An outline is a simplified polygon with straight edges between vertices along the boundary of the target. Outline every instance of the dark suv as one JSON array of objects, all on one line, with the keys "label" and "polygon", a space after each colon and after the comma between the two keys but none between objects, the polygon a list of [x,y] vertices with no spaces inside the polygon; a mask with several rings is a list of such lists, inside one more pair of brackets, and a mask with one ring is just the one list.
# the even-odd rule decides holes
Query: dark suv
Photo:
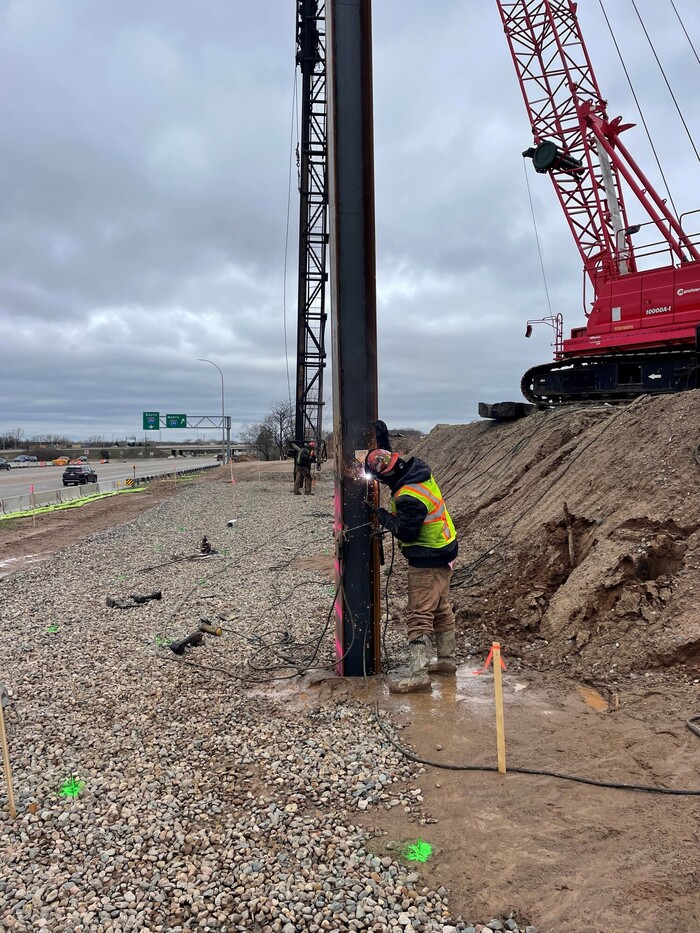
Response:
[{"label": "dark suv", "polygon": [[0,470],[9,470],[11,469],[11,465],[9,461],[8,461],[4,458],[0,458]]},{"label": "dark suv", "polygon": [[63,475],[63,486],[74,485],[81,485],[89,483],[97,483],[97,474],[88,464],[81,464],[79,465],[70,465],[65,468]]}]

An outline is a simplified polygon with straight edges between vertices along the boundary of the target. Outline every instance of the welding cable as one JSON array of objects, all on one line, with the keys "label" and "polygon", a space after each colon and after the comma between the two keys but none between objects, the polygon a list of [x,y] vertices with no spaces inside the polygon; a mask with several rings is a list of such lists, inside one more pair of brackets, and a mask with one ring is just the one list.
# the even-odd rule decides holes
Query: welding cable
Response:
[{"label": "welding cable", "polygon": [[168,561],[156,565],[152,565],[147,567],[140,568],[135,572],[142,573],[151,572],[165,567],[169,567],[182,562],[197,562],[200,560],[210,560],[213,558],[224,559],[224,556],[220,554],[206,554],[196,553],[191,555],[172,555]]},{"label": "welding cable", "polygon": [[[308,521],[298,522],[280,531],[275,539],[268,539],[255,548],[248,552],[244,557],[249,558],[275,543],[277,543],[279,537],[289,532],[296,531],[300,527],[315,523],[315,519],[309,519]],[[229,558],[221,558],[225,561],[222,566],[207,577],[206,578],[206,583],[223,573],[232,565],[239,555],[233,552]],[[199,584],[195,584],[183,595],[170,614],[167,624],[170,624],[187,599],[195,592]],[[301,552],[301,547],[292,559],[293,561]]]},{"label": "welding cable", "polygon": [[[522,512],[514,519],[510,526],[497,541],[484,551],[473,561],[464,568],[459,568],[463,572],[468,571],[479,565],[490,556],[492,552],[504,544],[510,537],[515,528],[529,512],[536,507],[563,477],[568,471],[576,460],[605,433],[614,422],[624,413],[632,409],[636,404],[649,399],[648,394],[637,397],[628,405],[613,415],[604,425],[602,429],[571,457],[564,467],[552,480],[544,491]],[[464,583],[452,583],[455,588],[462,587]]]},{"label": "welding cable", "polygon": [[[343,585],[341,580],[337,588],[327,616],[325,625],[320,635],[315,639],[316,645],[312,657],[297,665],[297,669],[294,674],[255,680],[250,679],[254,682],[264,682],[291,679],[305,674],[311,671],[324,670],[331,670],[344,660],[352,649],[356,636],[356,625],[346,597]],[[329,628],[334,609],[339,595],[345,604],[351,623],[352,636],[349,645],[342,655],[326,665],[314,664],[325,636]],[[274,668],[252,668],[258,672],[263,672]],[[273,669],[281,669],[277,667]]]},{"label": "welding cable", "polygon": [[[530,440],[538,434],[545,425],[549,425],[560,417],[570,414],[572,410],[577,410],[580,406],[569,406],[541,412],[542,418],[534,418],[535,428],[527,435],[516,442],[510,449],[506,451],[496,460],[475,476],[470,474],[455,489],[446,489],[448,497],[463,489],[467,485],[476,482],[483,477],[489,475],[489,479],[493,478],[490,474],[494,468],[505,461],[504,467],[508,465],[517,454],[526,447]],[[496,441],[475,463],[479,463],[493,450],[500,446],[500,441]],[[496,476],[502,475],[503,470],[496,474]],[[606,412],[610,409],[604,408]]]},{"label": "welding cable", "polygon": [[[700,796],[700,790],[686,790],[654,786],[601,781],[576,775],[570,775],[552,771],[520,767],[508,767],[507,773],[511,773],[550,777],[561,780],[604,788],[626,790],[673,796]],[[380,729],[392,746],[408,759],[419,764],[446,770],[482,772],[498,772],[497,766],[479,765],[461,765],[438,762],[424,758],[413,753],[398,743],[389,732],[381,720],[379,713],[379,703],[375,702],[374,707],[375,719]]]}]

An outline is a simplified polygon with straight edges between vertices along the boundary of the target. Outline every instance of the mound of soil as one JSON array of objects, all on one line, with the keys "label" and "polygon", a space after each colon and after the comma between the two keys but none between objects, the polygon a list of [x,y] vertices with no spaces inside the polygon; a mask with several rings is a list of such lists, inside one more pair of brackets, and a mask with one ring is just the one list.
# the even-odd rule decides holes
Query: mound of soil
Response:
[{"label": "mound of soil", "polygon": [[510,654],[537,668],[561,667],[579,678],[609,682],[677,664],[692,676],[700,670],[700,607],[698,603],[698,569],[700,562],[699,442],[700,438],[700,391],[670,396],[641,398],[625,406],[600,406],[539,412],[510,424],[484,421],[461,426],[438,425],[413,452],[431,465],[455,520],[462,546],[452,589],[459,630],[472,646],[499,636]]}]

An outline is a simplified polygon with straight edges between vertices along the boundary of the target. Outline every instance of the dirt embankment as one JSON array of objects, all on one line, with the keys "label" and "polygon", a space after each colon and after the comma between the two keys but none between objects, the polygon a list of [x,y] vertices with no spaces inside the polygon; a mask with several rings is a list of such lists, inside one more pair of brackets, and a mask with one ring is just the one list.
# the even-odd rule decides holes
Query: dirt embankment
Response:
[{"label": "dirt embankment", "polygon": [[700,441],[700,391],[665,397],[643,397],[626,406],[540,412],[513,423],[478,422],[463,426],[438,425],[414,452],[431,465],[455,519],[461,541],[459,565],[454,578],[453,593],[462,640],[476,644],[498,635],[510,651],[534,667],[557,667],[583,678],[609,684],[654,669],[676,665],[697,678],[700,667],[700,606],[698,602],[698,569],[700,565],[700,518],[698,445]]}]

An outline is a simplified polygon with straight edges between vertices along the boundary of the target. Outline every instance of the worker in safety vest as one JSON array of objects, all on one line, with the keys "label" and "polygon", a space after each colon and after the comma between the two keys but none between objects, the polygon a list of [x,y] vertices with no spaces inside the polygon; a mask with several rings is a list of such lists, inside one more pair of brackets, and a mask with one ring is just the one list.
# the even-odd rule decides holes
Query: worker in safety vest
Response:
[{"label": "worker in safety vest", "polygon": [[[455,647],[455,619],[449,600],[449,589],[453,566],[458,550],[455,528],[439,488],[427,464],[415,457],[406,461],[397,454],[382,448],[376,448],[368,452],[365,462],[365,472],[391,489],[391,511],[367,503],[381,525],[397,538],[401,551],[408,561],[408,601],[406,618],[409,643],[409,676],[389,680],[390,691],[399,693],[431,689],[429,671],[453,674],[456,670]],[[438,660],[431,662],[431,637],[434,633]]]}]

